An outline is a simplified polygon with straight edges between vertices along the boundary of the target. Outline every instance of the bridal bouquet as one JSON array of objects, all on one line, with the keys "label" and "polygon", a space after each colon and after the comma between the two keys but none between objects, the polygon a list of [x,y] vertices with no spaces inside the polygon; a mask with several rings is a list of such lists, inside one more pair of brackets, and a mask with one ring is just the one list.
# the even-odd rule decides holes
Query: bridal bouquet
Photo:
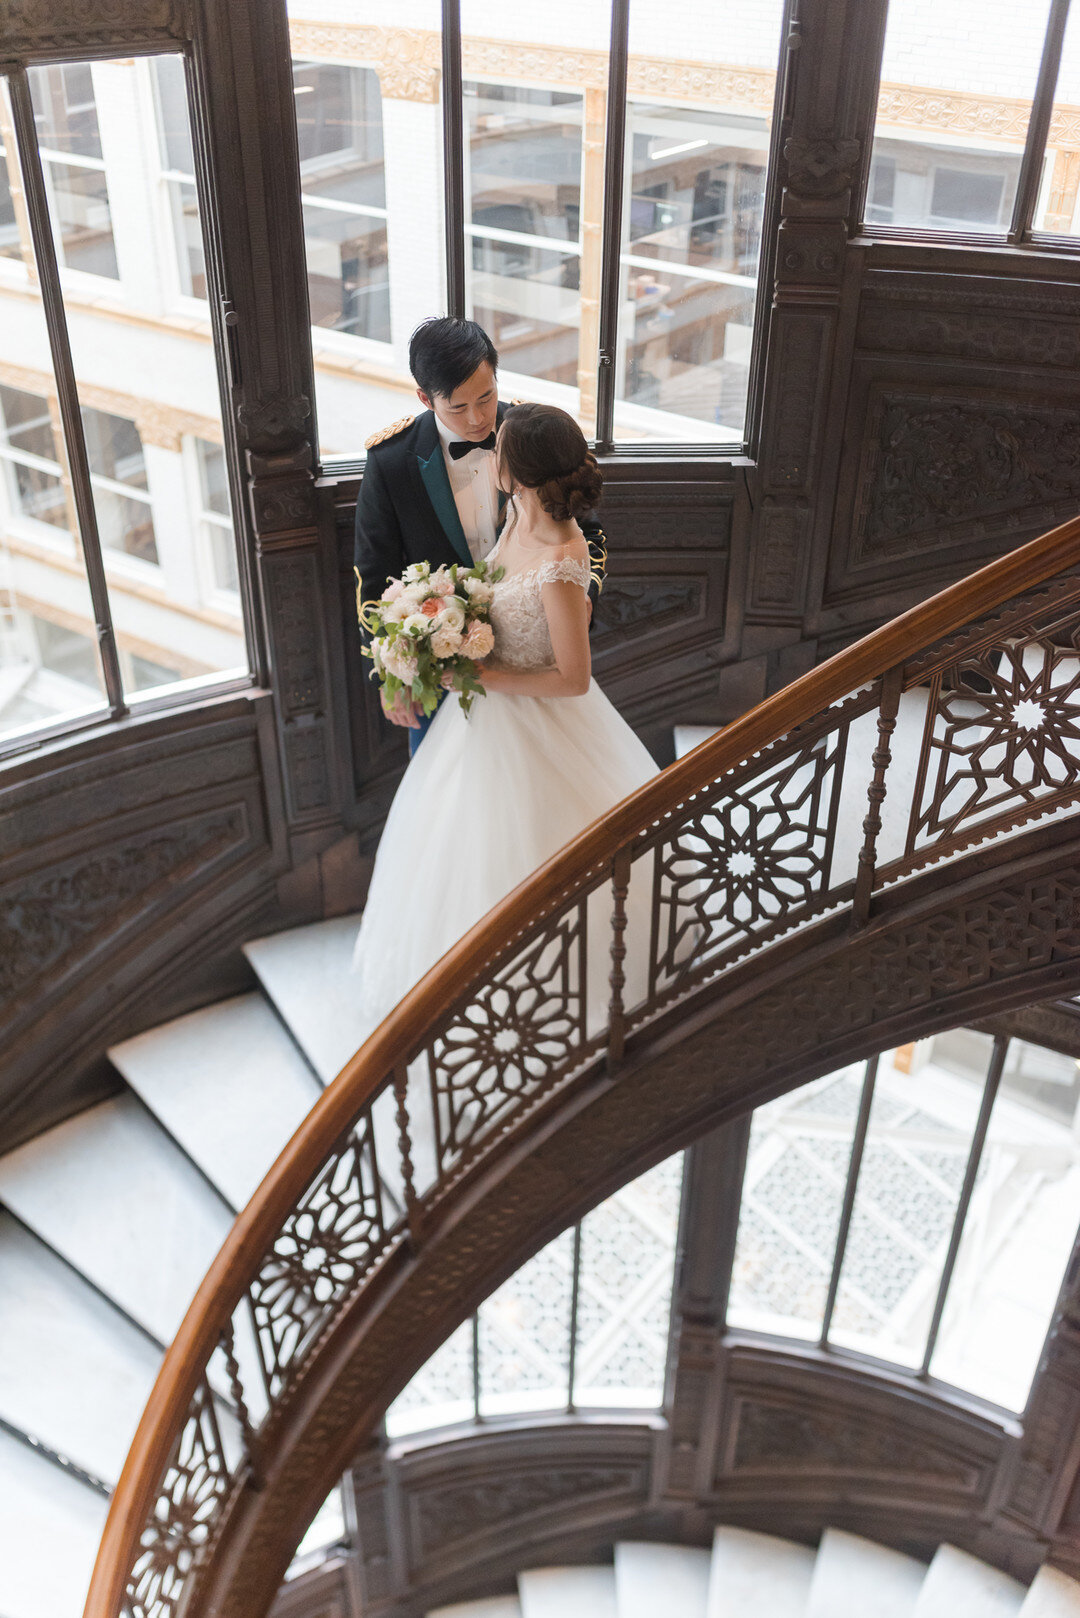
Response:
[{"label": "bridal bouquet", "polygon": [[426,716],[434,712],[446,682],[458,692],[466,715],[476,694],[483,694],[483,687],[477,676],[477,663],[491,652],[495,638],[488,618],[495,585],[504,570],[490,569],[484,561],[469,569],[442,565],[433,570],[427,561],[408,566],[400,579],[390,579],[381,597],[364,605],[360,620],[371,639],[362,652],[373,661],[373,676],[380,680],[385,697],[391,701],[400,695],[418,702]]}]

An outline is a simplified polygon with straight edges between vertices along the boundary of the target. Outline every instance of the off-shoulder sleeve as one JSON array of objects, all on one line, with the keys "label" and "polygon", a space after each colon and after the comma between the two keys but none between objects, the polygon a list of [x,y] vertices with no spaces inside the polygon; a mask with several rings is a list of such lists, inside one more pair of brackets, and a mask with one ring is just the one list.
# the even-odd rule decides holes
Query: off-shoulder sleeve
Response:
[{"label": "off-shoulder sleeve", "polygon": [[561,582],[575,583],[588,590],[591,579],[590,561],[568,557],[564,557],[542,564],[537,571],[537,583],[541,586],[548,583]]}]

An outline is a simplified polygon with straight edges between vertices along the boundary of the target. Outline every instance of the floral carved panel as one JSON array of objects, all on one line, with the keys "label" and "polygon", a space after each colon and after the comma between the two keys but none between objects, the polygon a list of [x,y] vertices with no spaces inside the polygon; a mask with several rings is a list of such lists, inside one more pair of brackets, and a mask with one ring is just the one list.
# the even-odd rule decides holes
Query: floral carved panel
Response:
[{"label": "floral carved panel", "polygon": [[1017,402],[890,392],[879,396],[863,459],[850,558],[855,566],[914,555],[949,544],[1015,531],[1018,540],[1074,513],[1080,492],[1080,412],[1071,401]]}]

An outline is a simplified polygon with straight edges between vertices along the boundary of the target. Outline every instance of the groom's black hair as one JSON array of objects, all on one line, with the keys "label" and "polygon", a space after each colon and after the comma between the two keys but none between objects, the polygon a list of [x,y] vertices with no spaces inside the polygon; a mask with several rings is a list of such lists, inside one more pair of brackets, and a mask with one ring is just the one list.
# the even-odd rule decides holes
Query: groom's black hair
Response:
[{"label": "groom's black hair", "polygon": [[419,325],[410,338],[409,353],[410,370],[419,389],[429,397],[440,396],[448,398],[486,361],[496,370],[498,357],[492,340],[479,324],[474,321],[451,317],[431,317]]}]

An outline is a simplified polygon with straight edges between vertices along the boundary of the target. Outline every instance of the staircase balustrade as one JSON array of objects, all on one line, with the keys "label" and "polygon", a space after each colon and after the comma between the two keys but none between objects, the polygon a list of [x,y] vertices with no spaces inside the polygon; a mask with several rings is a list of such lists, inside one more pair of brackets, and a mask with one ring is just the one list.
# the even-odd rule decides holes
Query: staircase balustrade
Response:
[{"label": "staircase balustrade", "polygon": [[[995,861],[1019,830],[1075,811],[1080,788],[1080,517],[971,576],[850,647],[731,724],[593,825],[477,925],[396,1008],[319,1100],[234,1226],[167,1355],[114,1498],[86,1610],[87,1618],[186,1618],[198,1611],[201,1576],[219,1550],[232,1505],[245,1489],[259,1489],[288,1414],[342,1310],[353,1308],[402,1247],[416,1254],[464,1184],[511,1152],[542,1109],[604,1063],[611,1074],[660,1023],[669,1030],[737,965],[799,942],[824,918],[845,914],[853,930],[871,928],[882,895],[914,876],[984,848]],[[1006,922],[985,948],[1053,952],[1052,935],[1024,934]],[[1048,888],[1040,901],[1073,928],[1080,961],[1079,895]]]}]

